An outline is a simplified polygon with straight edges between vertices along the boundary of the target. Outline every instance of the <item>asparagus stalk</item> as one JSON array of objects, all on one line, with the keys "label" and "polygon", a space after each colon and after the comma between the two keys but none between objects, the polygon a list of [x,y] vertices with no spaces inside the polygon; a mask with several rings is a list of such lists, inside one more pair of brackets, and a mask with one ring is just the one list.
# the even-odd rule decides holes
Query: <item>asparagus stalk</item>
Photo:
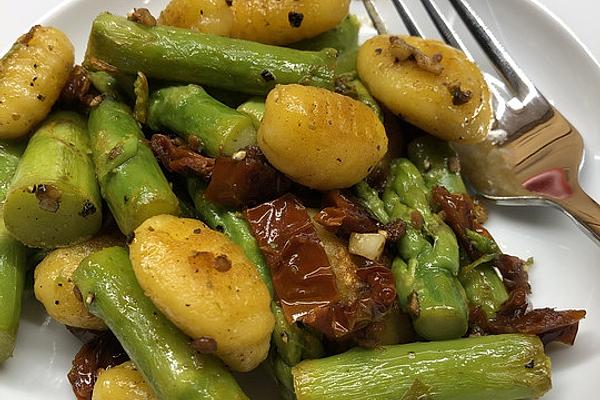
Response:
[{"label": "asparagus stalk", "polygon": [[298,83],[332,89],[335,71],[336,52],[332,50],[311,52],[266,45],[258,43],[205,34],[184,29],[164,26],[149,27],[129,21],[125,18],[103,13],[94,20],[85,59],[85,65],[91,67],[98,64],[107,65],[123,73],[136,74],[141,71],[149,78],[200,84],[233,91],[257,95],[265,95],[277,84],[287,84]]},{"label": "asparagus stalk", "polygon": [[11,356],[15,346],[21,311],[22,295],[25,283],[26,264],[26,248],[11,235],[6,229],[3,222],[0,220],[0,331],[0,364]]},{"label": "asparagus stalk", "polygon": [[385,209],[385,204],[381,199],[376,191],[365,182],[361,181],[356,185],[354,189],[362,204],[366,209],[370,211],[373,216],[380,222],[387,225],[390,221],[390,218]]},{"label": "asparagus stalk", "polygon": [[166,128],[185,138],[192,136],[197,137],[202,144],[205,152],[213,158],[223,154],[230,155],[242,148],[256,143],[256,131],[250,118],[228,107],[209,96],[203,88],[195,85],[188,86],[172,87],[158,90],[151,96],[148,115],[148,125],[154,130]]},{"label": "asparagus stalk", "polygon": [[[115,99],[120,99],[122,86],[119,82],[118,78],[104,71],[89,71],[88,74],[90,80],[95,89],[99,91],[102,95],[109,96]],[[132,89],[130,94],[132,98],[134,96],[133,90]]]},{"label": "asparagus stalk", "polygon": [[[0,364],[12,355],[15,346],[21,311],[22,295],[25,283],[25,274],[27,269],[26,250],[25,246],[16,240],[5,228],[3,219],[0,219],[0,338]],[[9,184],[15,172],[22,154],[25,148],[25,142],[1,142],[0,147],[0,204],[4,203]]]},{"label": "asparagus stalk", "polygon": [[161,170],[152,152],[144,142],[144,136],[126,106],[108,98],[90,112],[89,127],[96,172],[102,193],[121,231],[127,236],[144,221],[153,216],[163,214],[179,215],[178,200]]},{"label": "asparagus stalk", "polygon": [[[354,189],[365,205],[383,224],[392,220],[402,220],[406,227],[406,233],[397,244],[399,255],[393,262],[392,271],[395,278],[399,304],[412,318],[415,331],[424,338],[431,340],[441,340],[462,337],[468,328],[468,312],[464,290],[460,285],[455,275],[458,271],[458,246],[452,232],[430,210],[422,179],[410,162],[400,159],[392,162],[390,173],[382,201],[376,192],[363,181]],[[423,216],[425,227],[415,226],[415,214]],[[430,236],[433,240],[433,245],[428,241]]]},{"label": "asparagus stalk", "polygon": [[450,146],[447,142],[436,138],[432,136],[421,136],[410,142],[407,149],[408,157],[414,164],[422,174],[426,185],[430,190],[436,186],[442,186],[452,193],[468,193],[460,174],[460,165],[458,155]]},{"label": "asparagus stalk", "polygon": [[265,110],[265,99],[261,97],[252,97],[237,108],[237,111],[247,116],[251,119],[255,129],[259,130],[258,129],[263,118]]},{"label": "asparagus stalk", "polygon": [[19,163],[21,157],[26,147],[27,143],[26,141],[15,142],[9,141],[0,141],[0,203],[4,203],[13,176]]},{"label": "asparagus stalk", "polygon": [[350,15],[343,20],[338,26],[316,37],[304,40],[291,45],[294,48],[306,50],[321,50],[327,48],[333,48],[338,50],[338,56],[336,68],[336,72],[338,75],[355,71],[356,69],[356,60],[358,52],[358,43],[360,27],[360,22],[356,16]]},{"label": "asparagus stalk", "polygon": [[201,355],[195,352],[189,344],[189,339],[158,311],[149,298],[146,297],[137,282],[130,263],[127,251],[120,247],[111,247],[95,253],[83,260],[73,276],[74,280],[82,295],[90,312],[103,320],[119,340],[125,350],[160,399],[178,400],[211,399],[247,399],[233,378],[221,362],[211,356]]},{"label": "asparagus stalk", "polygon": [[347,74],[336,79],[336,85],[335,89],[337,93],[350,97],[361,102],[371,108],[380,120],[383,121],[383,113],[376,100],[374,99],[360,80],[354,78],[353,74]]},{"label": "asparagus stalk", "polygon": [[[407,233],[399,242],[400,257],[393,262],[393,270],[396,281],[399,301],[404,310],[412,316],[415,331],[424,338],[431,340],[441,340],[462,337],[468,328],[468,311],[465,293],[457,278],[459,263],[458,245],[452,230],[441,221],[439,217],[431,212],[423,179],[414,165],[404,158],[392,161],[388,182],[384,196],[389,215],[395,219],[402,219],[407,227]],[[414,218],[415,212],[423,217],[423,228],[415,226]],[[428,243],[433,239],[433,244]]]},{"label": "asparagus stalk", "polygon": [[285,362],[279,357],[277,353],[271,352],[269,359],[271,369],[279,386],[280,390],[280,394],[283,400],[296,400],[296,397],[294,393],[293,379],[292,372],[292,367]]},{"label": "asparagus stalk", "polygon": [[516,400],[542,397],[551,387],[551,370],[550,359],[545,355],[541,341],[535,336],[512,334],[508,335],[487,336],[432,343],[416,343],[384,347],[372,350],[354,349],[342,354],[322,359],[303,361],[292,369],[297,400],[351,400],[355,399],[368,400],[434,398],[438,400],[477,400],[481,399]]},{"label": "asparagus stalk", "polygon": [[[423,175],[426,184],[429,190],[436,186],[443,186],[452,193],[468,194],[460,173],[460,165],[457,153],[446,142],[431,136],[423,136],[413,140],[408,147],[408,155]],[[458,276],[465,290],[469,303],[473,306],[481,308],[488,318],[492,318],[502,305],[508,298],[508,294],[502,280],[496,272],[490,263],[484,263],[474,269],[462,269]],[[498,245],[493,241],[475,232],[471,232],[474,244],[484,254],[499,253]]]},{"label": "asparagus stalk", "polygon": [[349,15],[334,28],[315,37],[297,42],[289,46],[296,49],[317,51],[327,48],[333,48],[337,50],[341,53],[351,50],[358,47],[358,38],[361,25],[359,19],[353,15]]},{"label": "asparagus stalk", "polygon": [[90,154],[89,138],[84,119],[77,114],[70,112],[57,112],[50,116],[31,138],[16,171],[5,202],[3,215],[6,228],[21,242],[32,247],[54,247],[65,246],[88,239],[99,230],[102,223],[101,200]]}]

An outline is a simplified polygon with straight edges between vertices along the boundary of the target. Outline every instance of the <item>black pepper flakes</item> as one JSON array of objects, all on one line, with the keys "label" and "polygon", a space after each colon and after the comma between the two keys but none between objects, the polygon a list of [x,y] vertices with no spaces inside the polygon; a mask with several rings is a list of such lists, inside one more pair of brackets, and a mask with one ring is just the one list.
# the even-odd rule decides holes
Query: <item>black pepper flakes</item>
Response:
[{"label": "black pepper flakes", "polygon": [[85,218],[86,217],[95,214],[97,210],[95,206],[90,200],[86,200],[83,205],[81,210],[79,213],[79,215]]},{"label": "black pepper flakes", "polygon": [[452,101],[453,105],[458,106],[468,103],[472,97],[472,92],[469,90],[462,90],[460,83],[448,86],[448,89],[452,97]]},{"label": "black pepper flakes", "polygon": [[266,69],[262,71],[260,75],[261,75],[262,79],[266,82],[274,81],[275,79],[275,77],[272,72]]},{"label": "black pepper flakes", "polygon": [[45,96],[44,96],[40,94],[39,93],[36,97],[39,101],[43,101],[45,100]]},{"label": "black pepper flakes", "polygon": [[126,244],[130,245],[135,239],[135,232],[130,232],[126,237]]},{"label": "black pepper flakes", "polygon": [[525,368],[529,369],[533,369],[535,366],[535,361],[532,359],[531,361],[526,364],[525,363]]},{"label": "black pepper flakes", "polygon": [[291,10],[288,14],[288,20],[291,26],[295,28],[299,28],[303,22],[304,16],[302,13],[298,13]]},{"label": "black pepper flakes", "polygon": [[232,6],[233,2],[233,0],[225,0],[227,5],[228,6]]},{"label": "black pepper flakes", "polygon": [[199,228],[197,228],[193,230],[194,235],[195,234],[199,234],[201,233],[201,229]]}]

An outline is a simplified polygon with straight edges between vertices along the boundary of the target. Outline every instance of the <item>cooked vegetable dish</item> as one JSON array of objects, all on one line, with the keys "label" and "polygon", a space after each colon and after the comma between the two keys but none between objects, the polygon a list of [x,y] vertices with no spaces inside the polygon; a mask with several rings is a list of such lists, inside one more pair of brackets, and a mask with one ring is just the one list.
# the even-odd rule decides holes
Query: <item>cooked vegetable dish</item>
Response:
[{"label": "cooked vegetable dish", "polygon": [[359,23],[346,1],[251,0],[172,0],[156,19],[147,9],[134,9],[127,17],[103,13],[93,20],[84,61],[74,66],[73,44],[58,28],[36,26],[20,38],[0,62],[0,363],[13,356],[24,291],[30,286],[48,314],[84,342],[67,375],[77,400],[168,400],[249,399],[234,376],[264,366],[279,386],[281,398],[304,400],[368,399],[515,400],[542,397],[551,387],[551,362],[543,347],[553,341],[572,346],[585,310],[530,309],[528,269],[532,263],[504,253],[487,229],[485,204],[469,194],[452,143],[480,143],[494,122],[490,92],[481,70],[461,52],[440,42],[401,35],[378,35],[359,45]]}]

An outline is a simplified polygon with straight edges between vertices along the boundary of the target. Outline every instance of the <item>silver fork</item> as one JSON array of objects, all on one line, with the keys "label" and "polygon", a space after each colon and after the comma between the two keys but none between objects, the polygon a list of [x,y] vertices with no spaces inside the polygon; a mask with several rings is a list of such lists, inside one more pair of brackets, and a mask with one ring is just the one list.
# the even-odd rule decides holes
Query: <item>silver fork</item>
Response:
[{"label": "silver fork", "polygon": [[[585,193],[578,183],[578,173],[582,162],[584,149],[582,138],[575,128],[550,104],[514,61],[471,7],[465,0],[449,0],[466,26],[508,84],[508,87],[491,75],[483,73],[493,96],[495,119],[493,128],[484,142],[476,145],[454,144],[462,162],[464,174],[473,188],[482,196],[503,205],[551,205],[559,208],[583,228],[600,245],[600,205]],[[420,0],[424,7],[447,44],[460,49],[473,61],[472,56],[460,38],[447,21],[434,0]],[[409,33],[414,36],[423,36],[416,21],[402,0],[391,0]],[[388,33],[385,25],[377,10],[374,0],[362,0],[375,27],[380,34]]]}]

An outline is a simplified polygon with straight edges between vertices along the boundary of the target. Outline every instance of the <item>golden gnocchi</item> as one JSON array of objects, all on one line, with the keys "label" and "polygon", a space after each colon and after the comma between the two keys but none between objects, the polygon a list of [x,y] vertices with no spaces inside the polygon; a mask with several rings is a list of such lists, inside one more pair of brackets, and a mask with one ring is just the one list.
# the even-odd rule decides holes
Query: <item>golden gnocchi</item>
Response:
[{"label": "golden gnocchi", "polygon": [[274,323],[274,317],[270,309],[271,298],[268,290],[252,263],[248,260],[242,250],[222,233],[212,230],[200,221],[166,215],[151,217],[135,230],[135,237],[130,246],[130,256],[135,274],[141,287],[153,302],[172,322],[193,339],[200,351],[214,353],[233,369],[239,371],[251,371],[266,358]]},{"label": "golden gnocchi", "polygon": [[489,89],[479,68],[460,51],[435,40],[428,40],[416,37],[380,35],[370,39],[360,48],[357,61],[357,70],[361,79],[374,97],[395,113],[423,130],[444,140],[466,143],[475,143],[483,140],[491,127],[493,114]]},{"label": "golden gnocchi", "polygon": [[337,94],[320,88],[297,85],[280,85],[270,92],[266,101],[264,117],[257,135],[258,144],[270,163],[295,181],[313,189],[326,190],[350,187],[365,178],[386,153],[388,142],[384,127],[375,113],[366,105],[349,97]]},{"label": "golden gnocchi", "polygon": [[60,94],[70,74],[74,60],[74,47],[64,33],[54,28],[36,25],[18,39],[9,51],[0,61],[0,139],[15,139],[26,135],[40,122],[47,116]]}]

